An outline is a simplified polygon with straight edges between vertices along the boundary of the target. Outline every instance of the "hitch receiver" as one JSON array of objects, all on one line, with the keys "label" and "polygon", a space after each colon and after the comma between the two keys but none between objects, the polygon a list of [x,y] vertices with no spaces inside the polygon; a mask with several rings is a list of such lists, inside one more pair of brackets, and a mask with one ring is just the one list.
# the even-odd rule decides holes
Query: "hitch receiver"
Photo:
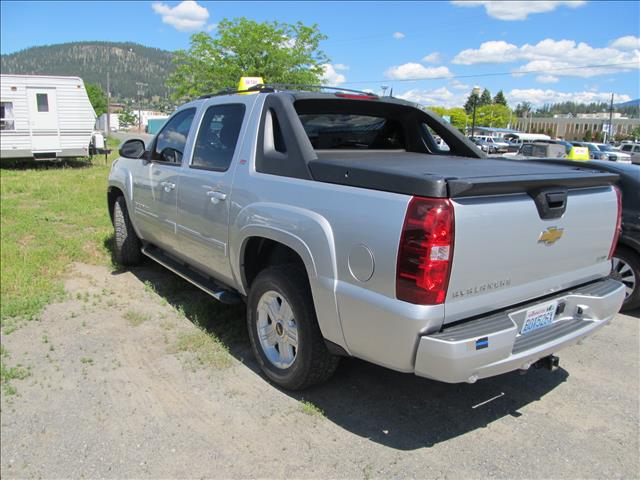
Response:
[{"label": "hitch receiver", "polygon": [[557,370],[559,367],[559,357],[552,355],[544,357],[539,360],[534,364],[535,368],[544,368],[552,372]]}]

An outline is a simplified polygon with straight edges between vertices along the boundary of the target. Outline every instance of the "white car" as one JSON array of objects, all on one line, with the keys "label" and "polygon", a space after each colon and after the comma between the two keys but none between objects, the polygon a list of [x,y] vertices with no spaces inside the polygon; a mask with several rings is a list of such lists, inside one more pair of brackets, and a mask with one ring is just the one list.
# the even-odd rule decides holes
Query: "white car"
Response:
[{"label": "white car", "polygon": [[640,144],[625,144],[621,145],[620,150],[623,153],[630,155],[630,159],[632,163],[636,164],[640,164]]},{"label": "white car", "polygon": [[606,158],[610,161],[625,163],[632,163],[630,154],[621,151],[616,149],[609,144],[595,143],[594,145],[602,152],[606,154],[608,158]]}]

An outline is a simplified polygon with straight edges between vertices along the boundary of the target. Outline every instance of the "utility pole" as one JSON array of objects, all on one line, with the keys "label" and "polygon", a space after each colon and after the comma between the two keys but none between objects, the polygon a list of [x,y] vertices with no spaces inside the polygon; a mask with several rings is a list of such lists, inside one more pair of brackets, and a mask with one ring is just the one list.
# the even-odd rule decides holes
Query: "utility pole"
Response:
[{"label": "utility pole", "polygon": [[107,109],[106,126],[106,130],[105,137],[109,135],[111,131],[110,128],[110,74],[111,73],[107,72]]},{"label": "utility pole", "polygon": [[143,88],[147,86],[148,86],[148,84],[141,82],[136,82],[137,87],[138,87],[137,91],[138,101],[138,132],[142,131],[141,127],[142,123],[141,114],[141,97],[143,94]]},{"label": "utility pole", "polygon": [[605,138],[605,143],[610,142],[613,137],[613,126],[612,122],[613,118],[613,109],[614,95],[612,92],[611,99],[609,113],[609,119],[608,134],[606,140]]}]

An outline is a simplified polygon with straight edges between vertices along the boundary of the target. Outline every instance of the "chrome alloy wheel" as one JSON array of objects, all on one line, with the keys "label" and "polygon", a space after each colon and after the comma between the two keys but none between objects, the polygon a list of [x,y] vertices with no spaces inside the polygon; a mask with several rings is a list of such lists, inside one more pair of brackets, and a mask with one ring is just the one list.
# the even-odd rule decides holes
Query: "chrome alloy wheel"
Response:
[{"label": "chrome alloy wheel", "polygon": [[257,331],[261,347],[269,362],[278,368],[285,369],[291,366],[296,359],[298,348],[298,330],[291,307],[285,298],[276,291],[270,290],[262,295],[257,306]]},{"label": "chrome alloy wheel", "polygon": [[612,268],[610,277],[621,282],[625,285],[625,299],[632,295],[637,285],[637,279],[634,271],[628,263],[621,258],[613,256],[612,261]]}]

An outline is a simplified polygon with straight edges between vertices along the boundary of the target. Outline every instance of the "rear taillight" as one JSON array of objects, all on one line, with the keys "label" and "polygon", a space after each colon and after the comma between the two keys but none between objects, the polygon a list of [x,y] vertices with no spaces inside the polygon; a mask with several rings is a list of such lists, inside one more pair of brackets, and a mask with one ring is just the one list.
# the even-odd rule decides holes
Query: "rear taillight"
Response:
[{"label": "rear taillight", "polygon": [[446,296],[453,255],[454,233],[454,209],[449,199],[413,197],[408,205],[399,246],[397,262],[396,295],[398,299],[415,304],[430,305],[443,303]]},{"label": "rear taillight", "polygon": [[616,225],[613,238],[608,257],[609,260],[611,260],[615,251],[617,244],[621,231],[622,202],[621,193],[618,187],[615,186],[613,187],[617,197],[617,218]]}]

